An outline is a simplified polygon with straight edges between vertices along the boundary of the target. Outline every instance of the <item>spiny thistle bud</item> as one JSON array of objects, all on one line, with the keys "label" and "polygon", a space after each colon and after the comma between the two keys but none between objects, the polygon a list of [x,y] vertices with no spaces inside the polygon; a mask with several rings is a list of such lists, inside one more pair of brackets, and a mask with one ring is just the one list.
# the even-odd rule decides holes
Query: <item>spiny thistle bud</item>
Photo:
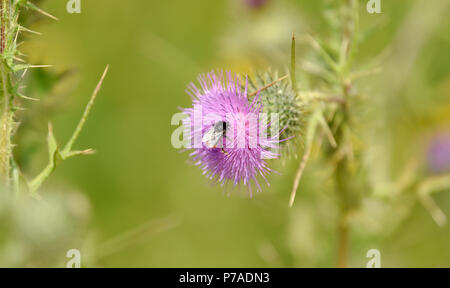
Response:
[{"label": "spiny thistle bud", "polygon": [[[267,114],[270,117],[274,114],[278,115],[279,127],[280,131],[276,131],[280,134],[280,139],[291,139],[293,140],[281,142],[281,146],[282,150],[281,154],[286,155],[296,154],[296,148],[300,141],[302,132],[303,120],[302,122],[303,114],[302,106],[297,98],[295,91],[292,88],[290,81],[279,78],[278,73],[269,71],[264,73],[256,73],[252,79],[249,79],[249,95],[254,95],[258,91],[260,91],[258,100],[263,106],[263,112]],[[253,97],[250,97],[249,101],[253,101]]]}]

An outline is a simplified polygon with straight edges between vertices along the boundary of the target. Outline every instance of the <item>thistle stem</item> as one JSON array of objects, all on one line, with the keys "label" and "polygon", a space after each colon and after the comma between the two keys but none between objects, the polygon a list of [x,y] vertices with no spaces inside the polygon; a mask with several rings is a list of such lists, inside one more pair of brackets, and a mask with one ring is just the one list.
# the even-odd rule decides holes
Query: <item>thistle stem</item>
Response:
[{"label": "thistle stem", "polygon": [[2,113],[0,120],[0,169],[1,183],[7,187],[9,186],[10,182],[10,171],[11,169],[10,165],[11,155],[11,136],[10,121],[11,117],[9,112],[5,109]]},{"label": "thistle stem", "polygon": [[[337,225],[338,234],[337,255],[337,268],[346,268],[349,249],[350,229],[348,221],[348,215],[356,200],[350,184],[352,177],[350,170],[349,163],[350,159],[348,155],[345,155],[336,164],[335,176],[337,195],[340,208],[340,212]],[[336,151],[344,151],[344,154],[348,154],[348,138],[346,135],[346,125],[349,125],[349,113],[347,105],[343,105],[340,112],[342,113],[343,119],[336,132],[336,141],[338,144]],[[345,100],[349,97],[348,92],[347,85],[343,84],[342,88]]]},{"label": "thistle stem", "polygon": [[7,12],[7,5],[6,0],[0,0],[0,10],[1,16],[0,23],[1,21],[0,34],[0,54],[3,54],[5,50],[6,46],[6,21],[5,16]]},{"label": "thistle stem", "polygon": [[346,182],[349,181],[350,177],[346,163],[347,159],[344,159],[339,162],[336,172],[337,192],[340,203],[340,210],[338,218],[337,229],[338,236],[337,251],[337,268],[346,268],[348,263],[349,241],[349,236],[350,228],[348,223],[349,205],[350,194]]},{"label": "thistle stem", "polygon": [[348,264],[347,262],[349,245],[349,227],[345,220],[342,219],[346,219],[346,217],[341,215],[340,217],[340,221],[338,224],[338,245],[337,266],[339,268],[346,268]]},{"label": "thistle stem", "polygon": [[3,55],[6,48],[6,32],[7,28],[6,26],[8,18],[8,2],[5,0],[0,0],[0,53],[2,57],[0,65],[1,90],[3,99],[2,108],[0,119],[0,175],[2,184],[9,188],[10,183],[12,150],[11,139],[12,124],[13,118],[11,109],[9,87],[9,78],[7,74],[8,73],[5,65]]},{"label": "thistle stem", "polygon": [[[342,102],[341,111],[344,120],[338,126],[336,132],[336,141],[338,144],[337,151],[344,151],[346,154],[351,153],[348,149],[349,147],[347,143],[351,141],[347,135],[347,129],[350,124],[349,105],[348,106],[350,88],[352,87],[352,83],[348,79],[348,75],[351,65],[353,56],[357,42],[355,38],[357,33],[359,24],[358,7],[358,1],[354,0],[348,0],[346,4],[347,8],[352,12],[352,18],[349,24],[344,26],[343,34],[342,51],[340,58],[340,68],[337,73],[341,80],[340,87],[341,85],[344,102]],[[350,178],[352,179],[350,166],[351,156],[347,155],[338,161],[335,172],[337,195],[340,206],[340,212],[337,225],[338,234],[337,253],[337,268],[346,268],[348,265],[348,257],[350,246],[350,226],[348,220],[348,216],[351,210],[357,206],[358,200],[357,194],[351,186]],[[348,29],[351,25],[354,29]],[[334,98],[335,100],[342,98]]]}]

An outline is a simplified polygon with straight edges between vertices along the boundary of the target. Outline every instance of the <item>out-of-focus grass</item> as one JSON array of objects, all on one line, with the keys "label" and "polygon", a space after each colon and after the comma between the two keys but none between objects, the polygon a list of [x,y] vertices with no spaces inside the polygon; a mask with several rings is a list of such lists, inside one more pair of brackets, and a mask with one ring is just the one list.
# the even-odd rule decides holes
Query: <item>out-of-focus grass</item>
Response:
[{"label": "out-of-focus grass", "polygon": [[[64,1],[47,0],[43,7],[59,17],[61,21],[45,23],[33,28],[43,32],[43,37],[32,37],[24,48],[32,63],[53,64],[56,71],[78,67],[78,85],[74,92],[63,99],[64,104],[58,114],[50,114],[37,129],[43,134],[37,159],[27,172],[36,172],[46,161],[45,120],[53,121],[58,139],[66,139],[79,119],[82,109],[106,64],[112,66],[88,122],[77,144],[78,148],[93,147],[98,151],[97,155],[72,160],[59,167],[48,186],[60,183],[84,192],[91,202],[93,215],[90,228],[98,244],[151,220],[171,215],[177,219],[178,225],[167,231],[156,234],[100,260],[98,265],[111,266],[183,267],[212,266],[264,267],[269,266],[334,266],[335,239],[332,220],[333,198],[322,183],[317,183],[313,165],[307,169],[295,207],[289,210],[287,204],[296,162],[288,161],[285,166],[276,165],[282,176],[271,175],[272,186],[251,200],[238,194],[228,197],[223,195],[222,188],[210,185],[197,168],[186,164],[187,156],[171,148],[170,135],[175,127],[170,126],[170,119],[179,106],[189,106],[190,98],[184,91],[185,85],[196,78],[198,73],[217,68],[236,67],[244,70],[251,62],[266,63],[266,50],[247,46],[262,44],[249,42],[245,46],[255,59],[247,59],[241,55],[234,57],[223,53],[234,29],[239,26],[235,16],[264,18],[267,10],[289,5],[298,16],[294,26],[297,32],[326,33],[321,16],[323,1],[276,1],[254,15],[232,1],[137,1],[82,1],[82,14],[66,13]],[[415,124],[403,125],[401,120],[411,116],[407,109],[412,109],[421,121],[424,133],[440,123],[447,126],[450,120],[447,112],[436,114],[435,109],[444,105],[450,106],[450,70],[448,52],[450,47],[449,20],[445,18],[421,50],[409,76],[407,86],[395,95],[389,113],[395,115],[378,137],[387,137],[399,151],[408,146],[410,153],[419,153],[421,149],[414,149],[412,139],[420,138]],[[450,266],[449,225],[439,229],[421,206],[417,206],[404,225],[392,235],[383,239],[356,229],[353,233],[351,263],[355,266],[365,266],[367,249],[381,249],[383,266]],[[383,1],[383,15],[369,15],[362,11],[361,22],[365,28],[379,21],[383,23],[363,46],[361,58],[372,58],[393,40],[413,1]],[[435,197],[443,210],[450,214],[450,194],[442,193]],[[289,46],[290,34],[276,36],[286,41],[278,44],[287,48],[275,60],[282,59]],[[392,152],[390,162],[396,163],[397,154]],[[382,86],[390,83],[375,83]]]}]

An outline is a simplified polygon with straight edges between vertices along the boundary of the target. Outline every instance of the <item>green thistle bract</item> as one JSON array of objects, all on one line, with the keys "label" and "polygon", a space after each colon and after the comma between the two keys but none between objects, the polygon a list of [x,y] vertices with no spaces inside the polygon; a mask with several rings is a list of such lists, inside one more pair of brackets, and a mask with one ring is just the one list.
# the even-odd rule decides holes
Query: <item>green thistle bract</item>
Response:
[{"label": "green thistle bract", "polygon": [[[249,84],[248,88],[251,96],[260,89],[259,100],[263,105],[263,112],[267,114],[271,121],[271,114],[277,114],[279,118],[279,126],[280,131],[276,131],[276,133],[280,133],[280,139],[291,139],[293,140],[281,142],[282,154],[283,156],[292,154],[296,155],[297,147],[300,142],[302,132],[303,120],[302,122],[303,112],[302,106],[297,97],[295,92],[292,88],[290,81],[286,80],[280,81],[280,78],[277,72],[266,72],[262,73],[256,73],[252,79],[249,79]],[[253,100],[253,96],[249,100]]]}]

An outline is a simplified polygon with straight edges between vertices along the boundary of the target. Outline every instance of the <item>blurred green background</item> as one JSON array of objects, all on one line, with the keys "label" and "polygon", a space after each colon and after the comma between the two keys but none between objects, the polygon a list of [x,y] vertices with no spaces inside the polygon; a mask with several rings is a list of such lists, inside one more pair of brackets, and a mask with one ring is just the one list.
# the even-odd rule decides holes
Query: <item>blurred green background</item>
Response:
[{"label": "blurred green background", "polygon": [[[62,164],[44,186],[43,198],[74,191],[85,196],[89,212],[85,225],[65,250],[80,248],[84,266],[132,267],[333,267],[336,261],[335,208],[333,194],[324,182],[318,164],[311,164],[305,172],[294,208],[286,208],[298,160],[274,161],[273,165],[282,175],[270,175],[271,186],[250,199],[241,191],[227,198],[222,188],[212,184],[202,176],[200,169],[188,163],[188,155],[171,147],[170,137],[176,127],[170,124],[172,115],[190,104],[190,99],[183,89],[200,74],[217,68],[246,71],[252,66],[281,68],[287,64],[291,33],[324,36],[328,31],[323,19],[325,1],[309,0],[270,0],[262,8],[254,9],[237,0],[143,1],[82,0],[82,14],[67,14],[64,0],[41,1],[41,7],[60,18],[57,22],[47,20],[38,22],[31,27],[44,35],[29,37],[23,49],[32,63],[53,65],[49,72],[37,77],[44,83],[69,68],[70,72],[54,89],[40,102],[27,104],[28,109],[42,110],[39,120],[23,126],[20,155],[31,155],[33,162],[22,156],[26,175],[34,175],[46,162],[46,122],[52,121],[57,139],[62,143],[69,137],[106,64],[110,64],[110,70],[87,124],[76,144],[77,148],[96,148],[97,155],[73,159]],[[450,112],[450,19],[436,17],[437,21],[420,47],[404,82],[387,100],[388,114],[377,137],[389,143],[388,165],[393,176],[410,157],[421,159],[425,140],[437,127],[449,128]],[[355,224],[352,232],[350,264],[355,267],[366,267],[366,251],[373,248],[381,250],[383,267],[450,266],[450,226],[438,227],[422,206],[415,203],[399,227],[382,222],[383,230],[395,230],[386,234],[371,231],[367,226]],[[370,15],[363,10],[367,1],[361,1],[361,24],[363,28],[378,25],[361,47],[358,59],[370,60],[395,42],[405,20],[415,3],[424,1],[382,1],[382,14]],[[383,99],[391,84],[384,77],[367,79],[370,97]],[[434,197],[444,212],[450,213],[450,193],[442,192]],[[432,13],[424,12],[424,16],[416,21],[427,24],[434,21]],[[403,41],[415,43],[413,32]],[[35,85],[47,92],[45,85],[38,81]],[[56,261],[65,262],[63,253]],[[305,48],[299,47],[299,59]],[[401,48],[408,52],[409,44]]]}]

